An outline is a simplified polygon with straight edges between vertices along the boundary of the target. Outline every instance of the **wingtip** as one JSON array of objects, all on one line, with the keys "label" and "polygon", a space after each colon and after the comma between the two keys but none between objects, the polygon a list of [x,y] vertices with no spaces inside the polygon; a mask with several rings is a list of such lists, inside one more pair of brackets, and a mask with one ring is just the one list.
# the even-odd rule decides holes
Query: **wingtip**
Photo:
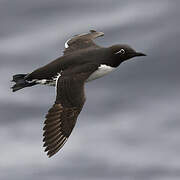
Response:
[{"label": "wingtip", "polygon": [[97,33],[99,37],[100,36],[104,36],[104,33],[103,32],[99,32],[95,30],[91,30],[93,29],[89,30],[90,33]]},{"label": "wingtip", "polygon": [[46,154],[48,158],[50,158],[54,155],[57,153],[53,153],[49,150],[47,150],[47,146],[44,151]]},{"label": "wingtip", "polygon": [[47,153],[48,158],[50,158],[54,155],[49,154],[49,156]]},{"label": "wingtip", "polygon": [[50,158],[55,154],[50,154],[49,152],[46,152],[47,157]]},{"label": "wingtip", "polygon": [[13,91],[11,92],[15,92],[19,89],[16,89],[15,85],[9,88]]},{"label": "wingtip", "polygon": [[94,30],[90,29],[92,30],[89,30],[89,32],[93,33],[98,31]]},{"label": "wingtip", "polygon": [[45,152],[49,151],[49,147],[47,146],[44,151]]}]

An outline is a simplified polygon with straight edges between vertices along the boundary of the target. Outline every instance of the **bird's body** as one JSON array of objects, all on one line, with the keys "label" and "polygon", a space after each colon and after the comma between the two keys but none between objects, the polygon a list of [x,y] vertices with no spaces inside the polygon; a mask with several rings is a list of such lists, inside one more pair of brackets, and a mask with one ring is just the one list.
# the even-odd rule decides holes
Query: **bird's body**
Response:
[{"label": "bird's body", "polygon": [[110,58],[111,59],[113,60],[110,53],[106,52],[107,48],[100,48],[98,49],[93,49],[85,51],[81,50],[68,55],[65,55],[40,68],[34,71],[30,74],[28,75],[27,80],[31,81],[35,80],[37,83],[51,85],[55,85],[57,75],[63,73],[63,72],[70,73],[72,69],[77,68],[75,69],[81,68],[81,65],[87,64],[91,63],[92,65],[93,63],[97,65],[97,70],[92,74],[93,75],[86,80],[89,81],[92,79],[95,79],[99,77],[101,77],[114,69],[115,69],[116,63],[114,63],[114,68],[113,66],[111,67],[108,63]]},{"label": "bird's body", "polygon": [[[67,74],[68,73],[75,67],[76,68],[81,67],[81,65],[92,63],[90,64],[96,64],[97,66],[97,72],[94,74],[101,74],[100,77],[102,76],[104,71],[104,75],[108,73],[105,72],[111,72],[111,68],[113,69],[118,66],[121,62],[116,61],[112,56],[109,49],[107,48],[96,48],[98,49],[94,49],[80,50],[71,54],[65,55],[40,68],[34,71],[30,74],[28,75],[27,80],[37,80],[37,82],[41,82],[40,80],[45,80],[41,83],[44,84],[48,84],[49,81],[51,86],[51,83],[52,79],[55,80],[58,74],[64,72],[68,70]],[[102,70],[102,73],[98,72]],[[97,79],[94,76],[93,79]]]},{"label": "bird's body", "polygon": [[46,147],[45,151],[49,151],[48,152],[49,157],[53,155],[58,152],[67,140],[73,129],[76,122],[78,116],[81,111],[85,101],[84,88],[85,83],[101,77],[113,71],[123,62],[133,57],[138,56],[144,56],[144,54],[137,52],[127,45],[117,45],[111,46],[107,48],[101,47],[97,45],[92,40],[105,34],[104,33],[91,30],[90,33],[77,35],[72,38],[65,43],[65,48],[64,55],[57,59],[42,67],[37,69],[31,73],[25,74],[18,74],[13,76],[13,80],[16,84],[12,88],[14,92],[25,87],[33,86],[39,84],[56,86],[56,94],[57,92],[56,100],[54,104],[46,116],[45,124],[44,129],[44,146]]}]

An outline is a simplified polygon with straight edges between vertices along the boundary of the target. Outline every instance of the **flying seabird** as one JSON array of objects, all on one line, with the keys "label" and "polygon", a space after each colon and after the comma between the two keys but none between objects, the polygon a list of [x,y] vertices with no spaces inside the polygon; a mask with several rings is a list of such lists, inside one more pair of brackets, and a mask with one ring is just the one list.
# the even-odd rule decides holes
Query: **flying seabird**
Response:
[{"label": "flying seabird", "polygon": [[46,117],[43,130],[45,153],[47,150],[47,155],[50,157],[57,153],[63,146],[66,142],[72,131],[76,123],[78,116],[82,109],[85,102],[85,98],[84,87],[85,83],[101,77],[113,71],[123,62],[134,57],[141,56],[145,56],[145,54],[136,51],[128,45],[122,44],[113,45],[109,47],[102,47],[94,43],[93,39],[104,35],[104,33],[92,30],[91,29],[89,33],[76,35],[74,36],[65,43],[65,48],[63,56],[60,57],[46,65],[37,69],[30,73],[24,74],[18,74],[14,75],[12,81],[16,83],[12,88],[13,92],[14,92],[23,88],[33,86],[39,84],[55,86],[56,90],[56,99],[53,106],[49,110]]}]

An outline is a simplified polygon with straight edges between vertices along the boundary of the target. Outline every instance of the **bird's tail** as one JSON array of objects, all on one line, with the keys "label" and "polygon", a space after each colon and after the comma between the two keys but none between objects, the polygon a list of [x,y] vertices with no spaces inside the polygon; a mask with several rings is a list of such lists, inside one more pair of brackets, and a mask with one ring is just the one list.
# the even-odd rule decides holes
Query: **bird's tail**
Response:
[{"label": "bird's tail", "polygon": [[27,74],[17,74],[13,76],[13,78],[12,82],[15,82],[15,85],[11,87],[12,91],[14,92],[23,88],[28,87],[35,85],[36,85],[36,82],[28,82],[25,78]]}]

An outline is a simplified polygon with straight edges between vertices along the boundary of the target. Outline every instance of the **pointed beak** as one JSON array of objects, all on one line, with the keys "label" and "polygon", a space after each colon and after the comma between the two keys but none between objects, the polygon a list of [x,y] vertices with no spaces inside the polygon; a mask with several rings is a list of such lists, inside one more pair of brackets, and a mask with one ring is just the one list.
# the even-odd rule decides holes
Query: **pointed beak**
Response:
[{"label": "pointed beak", "polygon": [[148,56],[145,54],[140,52],[136,52],[135,55],[136,56]]}]

